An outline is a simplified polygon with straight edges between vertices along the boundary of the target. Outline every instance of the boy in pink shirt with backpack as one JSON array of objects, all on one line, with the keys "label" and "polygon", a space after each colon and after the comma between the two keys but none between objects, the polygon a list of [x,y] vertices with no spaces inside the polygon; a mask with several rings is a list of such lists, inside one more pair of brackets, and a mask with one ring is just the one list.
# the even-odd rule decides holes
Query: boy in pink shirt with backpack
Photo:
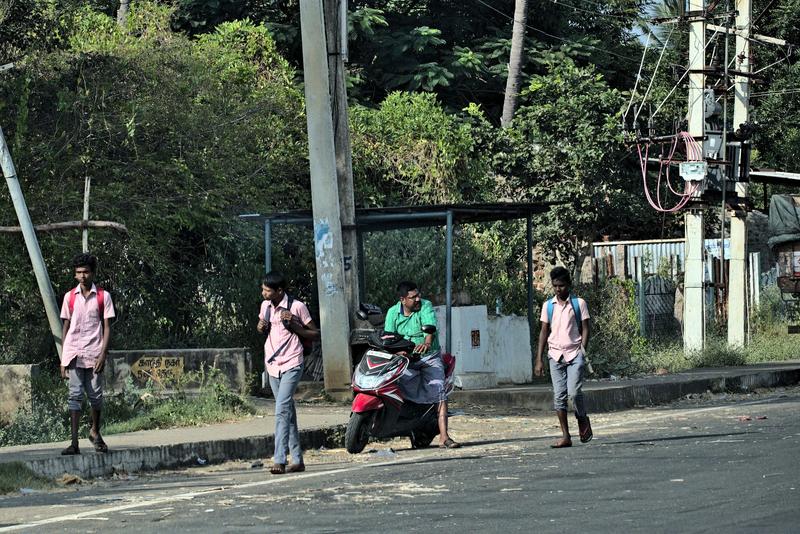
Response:
[{"label": "boy in pink shirt with backpack", "polygon": [[62,335],[63,342],[60,366],[62,378],[68,380],[69,388],[68,402],[71,424],[71,444],[61,452],[62,456],[80,454],[78,442],[78,430],[84,391],[90,402],[92,423],[88,437],[97,452],[107,452],[108,448],[99,432],[103,399],[103,376],[110,336],[110,319],[115,316],[111,295],[93,283],[98,261],[94,256],[84,253],[74,257],[72,263],[78,285],[64,296],[60,317],[64,320]]},{"label": "boy in pink shirt with backpack", "polygon": [[589,312],[585,301],[570,294],[571,279],[568,271],[562,267],[555,267],[550,274],[555,296],[543,303],[541,315],[541,327],[534,372],[536,376],[543,376],[543,355],[546,351],[549,357],[550,376],[553,385],[554,405],[563,437],[551,446],[556,449],[572,446],[567,415],[568,398],[572,400],[578,425],[580,442],[585,443],[593,438],[591,425],[584,404],[582,386],[588,363],[586,355],[586,348],[589,338]]}]

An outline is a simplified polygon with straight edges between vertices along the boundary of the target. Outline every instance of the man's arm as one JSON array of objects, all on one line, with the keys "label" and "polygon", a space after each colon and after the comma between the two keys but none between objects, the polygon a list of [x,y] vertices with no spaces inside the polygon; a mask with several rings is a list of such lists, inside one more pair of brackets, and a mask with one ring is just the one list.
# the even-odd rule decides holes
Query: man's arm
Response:
[{"label": "man's arm", "polygon": [[297,335],[303,339],[314,340],[319,340],[321,336],[320,330],[316,326],[312,319],[307,307],[302,302],[297,302],[294,308],[296,314],[289,310],[281,310],[280,315],[282,321],[287,329],[291,332]]},{"label": "man's arm", "polygon": [[397,327],[397,313],[395,313],[395,307],[394,305],[389,308],[386,314],[384,322],[384,331],[396,333]]},{"label": "man's arm", "polygon": [[543,376],[543,356],[549,333],[549,323],[542,321],[539,323],[541,324],[534,371],[535,376]]},{"label": "man's arm", "polygon": [[263,334],[265,333],[265,330],[269,323],[260,317],[259,318],[257,325],[257,329],[258,333]]},{"label": "man's arm", "polygon": [[104,316],[103,325],[103,338],[100,355],[94,367],[94,372],[98,374],[103,372],[106,363],[108,346],[110,341],[111,330],[110,323],[110,319]]},{"label": "man's arm", "polygon": [[437,331],[429,334],[425,335],[423,342],[416,346],[413,353],[423,354],[427,353],[430,349],[435,335],[438,335],[438,325],[435,310],[431,302],[426,300],[424,300],[421,307],[420,314],[420,321],[423,327],[430,326],[437,328]]},{"label": "man's arm", "polygon": [[297,317],[293,317],[288,324],[288,329],[299,336],[304,339],[309,339],[313,341],[319,340],[321,337],[321,331],[316,326],[313,320],[308,321],[304,326]]},{"label": "man's arm", "polygon": [[581,343],[584,351],[585,352],[588,346],[589,336],[590,338],[590,332],[589,319],[582,319],[582,339]]},{"label": "man's arm", "polygon": [[[70,319],[64,319],[62,327],[62,348],[69,330],[70,324]],[[67,379],[68,377],[66,369],[63,365],[60,366],[61,378]]]}]

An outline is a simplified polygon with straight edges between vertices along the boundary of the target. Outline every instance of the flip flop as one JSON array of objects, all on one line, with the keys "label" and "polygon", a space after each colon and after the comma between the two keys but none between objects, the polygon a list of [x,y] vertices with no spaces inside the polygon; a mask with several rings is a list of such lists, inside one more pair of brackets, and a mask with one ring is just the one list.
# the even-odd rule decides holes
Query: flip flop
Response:
[{"label": "flip flop", "polygon": [[98,435],[96,438],[89,434],[88,438],[90,442],[94,445],[95,452],[105,453],[109,452],[108,451],[108,447],[101,436]]},{"label": "flip flop", "polygon": [[438,448],[444,448],[448,449],[459,448],[462,446],[459,442],[454,441],[452,438],[448,438],[445,442],[440,444]]},{"label": "flip flop", "polygon": [[289,464],[286,468],[286,473],[304,472],[306,468],[303,462],[299,462],[301,463],[293,464]]},{"label": "flip flop", "polygon": [[275,463],[269,468],[269,472],[274,475],[284,474],[286,472],[286,468],[285,464],[279,464]]},{"label": "flip flop", "polygon": [[80,453],[79,447],[72,445],[68,446],[68,447],[61,451],[61,455],[79,455]]},{"label": "flip flop", "polygon": [[571,439],[563,438],[560,439],[560,440],[550,446],[552,448],[564,448],[571,447],[572,443]]}]

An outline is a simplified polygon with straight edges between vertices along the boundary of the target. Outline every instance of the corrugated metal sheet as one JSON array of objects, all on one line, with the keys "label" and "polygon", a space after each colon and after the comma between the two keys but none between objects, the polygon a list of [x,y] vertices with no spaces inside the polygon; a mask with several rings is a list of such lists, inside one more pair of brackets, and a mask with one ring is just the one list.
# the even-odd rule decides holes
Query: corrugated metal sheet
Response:
[{"label": "corrugated metal sheet", "polygon": [[[683,272],[685,260],[684,249],[685,241],[681,239],[668,239],[662,240],[603,242],[593,242],[593,258],[600,259],[610,255],[616,264],[617,260],[618,249],[624,250],[625,256],[626,270],[629,278],[636,279],[636,271],[635,258],[644,258],[644,275],[651,274],[669,266],[672,276]],[[710,257],[719,257],[720,239],[705,239],[705,245],[706,254]],[[730,257],[729,246],[729,240],[725,239],[725,255],[726,259]],[[706,279],[710,280],[710,262],[706,262]],[[622,277],[622,272],[616,274]]]}]

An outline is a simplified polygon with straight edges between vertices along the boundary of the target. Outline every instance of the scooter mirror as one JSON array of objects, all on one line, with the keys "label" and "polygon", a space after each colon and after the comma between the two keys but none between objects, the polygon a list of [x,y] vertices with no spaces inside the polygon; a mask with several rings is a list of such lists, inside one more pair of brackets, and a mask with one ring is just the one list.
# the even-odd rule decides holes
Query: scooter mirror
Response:
[{"label": "scooter mirror", "polygon": [[426,334],[432,334],[436,332],[437,330],[436,326],[432,325],[423,325],[422,328],[422,332]]}]

